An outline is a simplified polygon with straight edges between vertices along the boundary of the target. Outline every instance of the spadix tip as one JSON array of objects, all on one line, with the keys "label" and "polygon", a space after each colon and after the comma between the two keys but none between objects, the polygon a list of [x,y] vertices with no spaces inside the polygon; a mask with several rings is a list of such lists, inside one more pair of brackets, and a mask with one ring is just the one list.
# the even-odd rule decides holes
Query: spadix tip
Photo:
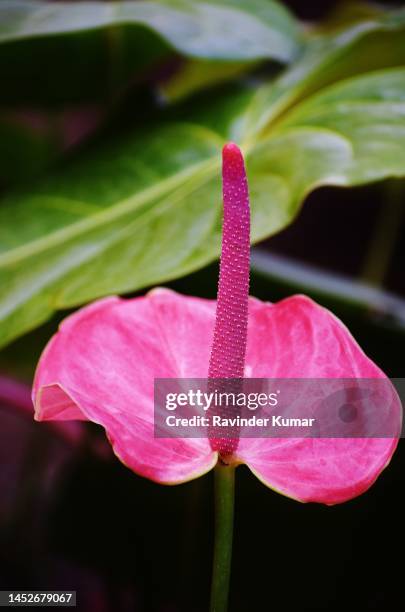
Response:
[{"label": "spadix tip", "polygon": [[242,152],[240,148],[233,142],[228,142],[223,148],[222,152],[223,174],[224,178],[237,179],[241,179],[245,177],[245,171],[244,160]]}]

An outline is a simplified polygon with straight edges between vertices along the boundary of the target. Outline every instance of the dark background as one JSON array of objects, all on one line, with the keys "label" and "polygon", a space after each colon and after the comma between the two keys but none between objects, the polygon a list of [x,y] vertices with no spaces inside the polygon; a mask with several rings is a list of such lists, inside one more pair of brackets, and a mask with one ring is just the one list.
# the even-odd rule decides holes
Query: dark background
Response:
[{"label": "dark background", "polygon": [[[102,432],[90,425],[77,445],[66,441],[62,436],[15,413],[3,401],[0,438],[1,477],[10,487],[10,499],[0,499],[0,589],[77,589],[80,611],[198,612],[208,609],[213,526],[213,474],[177,487],[162,487],[136,476],[109,455]],[[332,507],[297,503],[268,490],[244,466],[237,469],[236,515],[230,612],[265,610],[340,611],[347,608],[362,611],[403,609],[401,552],[404,542],[402,527],[405,456],[402,441],[389,467],[367,493],[345,504]],[[402,184],[395,186],[398,203],[392,204],[392,182],[353,189],[320,189],[310,196],[294,225],[262,246],[270,255],[280,254],[356,280],[372,282],[405,298],[405,258]],[[365,351],[389,376],[404,376],[404,331],[390,312],[376,312],[373,306],[351,310],[337,298],[329,296],[319,300],[334,310],[348,326]],[[386,243],[391,252],[379,283],[367,269],[367,255],[378,231],[387,201],[397,222]],[[191,294],[215,297],[216,265],[170,285]],[[251,293],[260,298],[274,301],[293,293],[295,288],[253,272]],[[28,343],[38,354],[56,321],[10,346],[4,358],[17,361]],[[288,3],[302,19],[319,19],[338,3],[295,0]]]}]

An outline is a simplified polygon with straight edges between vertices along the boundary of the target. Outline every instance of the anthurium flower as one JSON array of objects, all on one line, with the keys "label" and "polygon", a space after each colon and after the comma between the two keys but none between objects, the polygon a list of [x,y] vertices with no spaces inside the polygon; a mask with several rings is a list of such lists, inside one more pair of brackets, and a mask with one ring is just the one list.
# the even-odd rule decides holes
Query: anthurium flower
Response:
[{"label": "anthurium flower", "polygon": [[296,438],[274,439],[154,438],[154,378],[161,378],[349,378],[378,378],[386,376],[363,352],[344,325],[332,313],[303,295],[294,296],[275,304],[267,303],[248,297],[249,275],[250,223],[248,189],[243,158],[238,147],[230,142],[223,149],[223,180],[224,220],[218,301],[213,301],[180,295],[167,289],[154,289],[145,296],[132,299],[108,297],[83,308],[67,318],[43,352],[35,376],[33,396],[36,420],[90,420],[103,426],[118,458],[136,473],[159,483],[176,484],[195,478],[209,471],[220,461],[229,465],[245,464],[267,486],[297,500],[335,504],[356,496],[368,489],[389,462],[397,444],[397,439],[388,438]]}]

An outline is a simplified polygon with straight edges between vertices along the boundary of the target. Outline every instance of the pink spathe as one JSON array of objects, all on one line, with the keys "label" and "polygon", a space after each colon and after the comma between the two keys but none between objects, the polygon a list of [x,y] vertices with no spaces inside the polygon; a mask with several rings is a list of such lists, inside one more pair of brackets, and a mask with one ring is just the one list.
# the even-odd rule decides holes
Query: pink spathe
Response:
[{"label": "pink spathe", "polygon": [[[160,483],[175,484],[192,479],[210,470],[218,460],[220,445],[208,438],[184,439],[154,438],[154,378],[221,378],[246,376],[256,378],[365,378],[386,377],[383,373],[363,352],[345,327],[334,315],[305,296],[293,296],[276,304],[264,303],[248,297],[249,269],[249,201],[243,158],[235,144],[224,147],[223,187],[224,203],[224,230],[218,302],[184,296],[165,289],[155,289],[143,297],[133,299],[105,298],[78,311],[65,320],[42,354],[34,381],[33,398],[37,420],[88,419],[103,426],[118,458],[136,473]],[[226,449],[227,463],[245,463],[262,482],[283,494],[298,500],[333,504],[353,498],[368,489],[390,460],[399,440],[389,438],[326,439],[306,438],[240,438]]]}]

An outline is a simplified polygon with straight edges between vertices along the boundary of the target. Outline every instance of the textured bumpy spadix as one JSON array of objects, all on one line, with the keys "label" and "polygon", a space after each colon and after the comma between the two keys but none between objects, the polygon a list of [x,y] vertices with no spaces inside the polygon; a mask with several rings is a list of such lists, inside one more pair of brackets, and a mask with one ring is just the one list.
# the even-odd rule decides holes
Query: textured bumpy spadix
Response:
[{"label": "textured bumpy spadix", "polygon": [[[242,379],[244,372],[247,338],[250,256],[250,216],[248,188],[244,161],[240,150],[234,143],[230,143],[223,148],[223,228],[215,327],[208,374],[210,379]],[[237,449],[238,440],[234,437],[225,437],[220,439],[210,438],[211,447],[223,456],[229,456]]]},{"label": "textured bumpy spadix", "polygon": [[246,464],[257,477],[268,486],[294,499],[334,504],[352,498],[366,490],[388,463],[397,445],[397,439],[379,438],[356,439],[274,438],[227,440],[223,443],[208,438],[188,439],[154,438],[154,378],[235,378],[247,373],[254,378],[365,378],[384,377],[383,373],[362,351],[343,324],[331,313],[305,296],[294,296],[275,304],[263,303],[253,298],[247,300],[248,280],[248,243],[249,217],[247,187],[241,153],[235,145],[226,145],[223,156],[224,194],[224,234],[218,302],[183,296],[164,289],[156,289],[142,297],[128,300],[112,297],[100,300],[76,312],[65,320],[42,354],[34,381],[33,398],[37,420],[90,420],[103,426],[117,456],[133,471],[160,483],[175,484],[194,478],[210,470],[218,460],[219,451],[229,462]]},{"label": "textured bumpy spadix", "polygon": [[247,336],[250,256],[250,217],[248,187],[242,154],[236,144],[230,143],[223,148],[223,202],[224,210],[222,243],[214,335],[208,374],[210,378],[242,378],[244,374]]}]

